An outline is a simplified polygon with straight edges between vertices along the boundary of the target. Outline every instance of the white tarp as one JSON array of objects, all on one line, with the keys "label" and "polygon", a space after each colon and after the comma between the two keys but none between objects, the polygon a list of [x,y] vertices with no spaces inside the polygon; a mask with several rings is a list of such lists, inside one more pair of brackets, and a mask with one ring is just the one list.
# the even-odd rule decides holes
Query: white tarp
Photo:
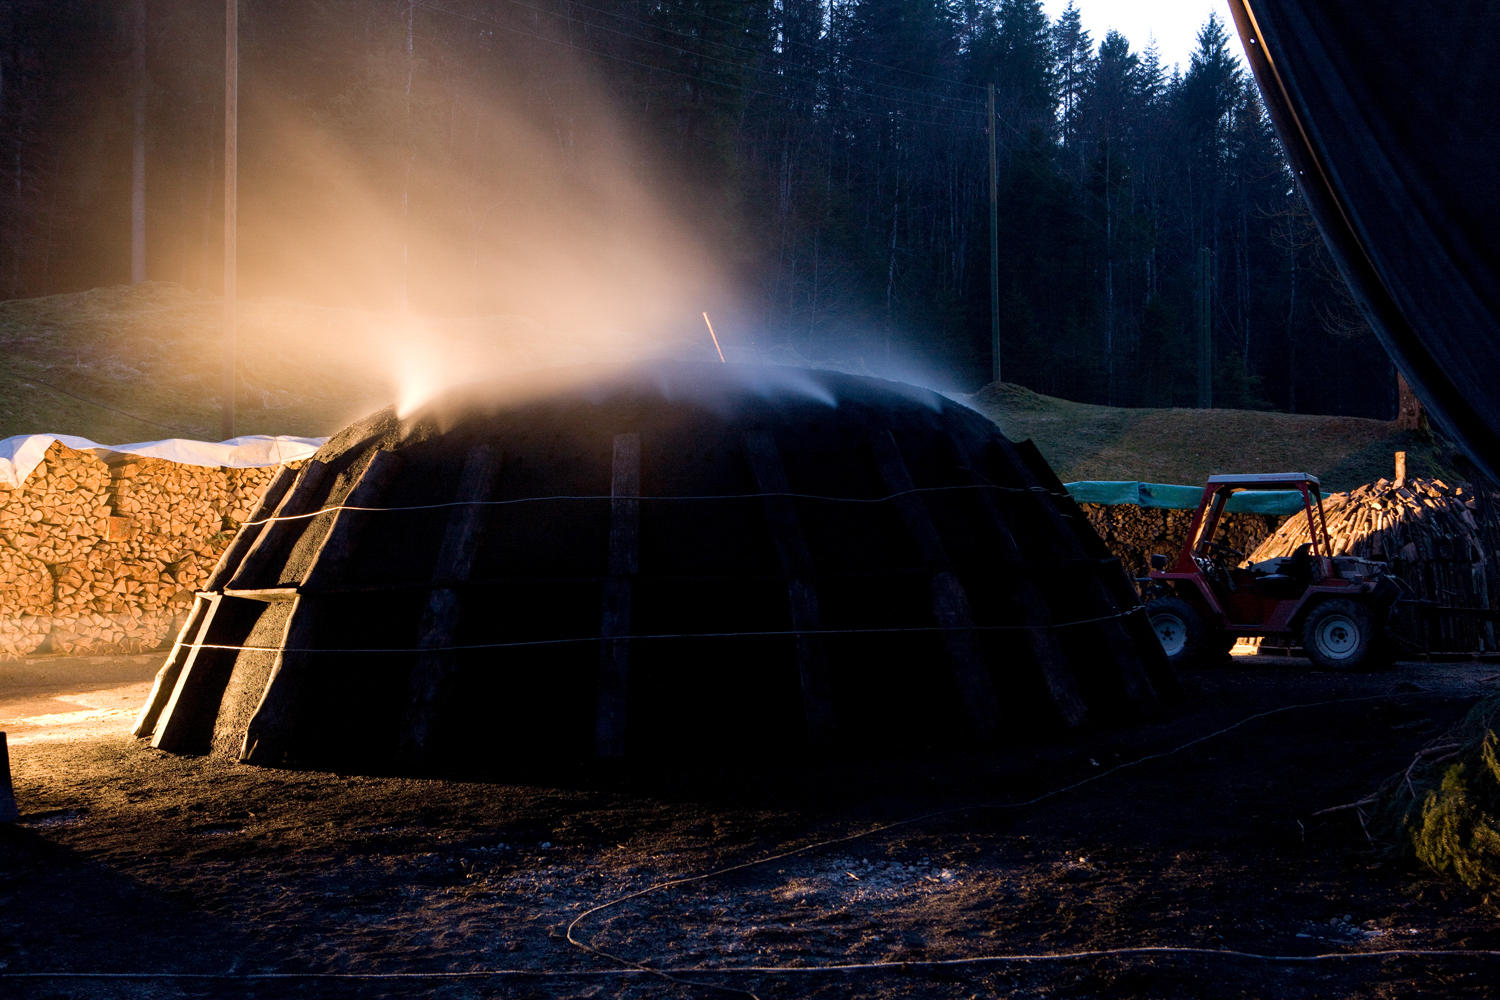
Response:
[{"label": "white tarp", "polygon": [[176,438],[158,441],[113,445],[101,445],[84,438],[66,435],[32,434],[0,439],[0,483],[18,487],[41,461],[47,448],[56,440],[75,450],[91,450],[104,457],[110,454],[130,454],[197,466],[242,468],[271,466],[310,457],[326,439],[286,436],[246,435],[215,443]]}]

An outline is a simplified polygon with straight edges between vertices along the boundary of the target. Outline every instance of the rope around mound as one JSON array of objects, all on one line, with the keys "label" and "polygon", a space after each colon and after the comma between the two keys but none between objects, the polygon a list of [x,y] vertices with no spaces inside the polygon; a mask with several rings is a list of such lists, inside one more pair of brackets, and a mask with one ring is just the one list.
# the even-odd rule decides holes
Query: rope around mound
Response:
[{"label": "rope around mound", "polygon": [[874,497],[858,497],[779,491],[768,491],[726,494],[666,495],[562,494],[495,499],[457,500],[411,505],[375,506],[337,504],[298,514],[274,514],[243,522],[241,528],[313,519],[324,515],[344,512],[363,513],[395,513],[445,510],[461,507],[500,507],[538,503],[623,501],[636,502],[715,502],[774,499],[787,499],[862,505],[880,505],[910,496],[964,492],[987,492],[1007,494],[1035,494],[1070,500],[1072,495],[1040,486],[1014,487],[982,482],[944,486],[914,487]]},{"label": "rope around mound", "polygon": [[936,820],[973,812],[1020,809],[1036,805],[1153,761],[1165,759],[1269,717],[1292,712],[1368,702],[1398,700],[1408,695],[1402,693],[1327,700],[1277,708],[1257,713],[1171,749],[1145,755],[1022,801],[977,803],[927,812],[844,835],[828,838],[695,875],[664,880],[588,908],[569,923],[565,939],[577,950],[615,964],[615,968],[572,970],[505,968],[459,971],[403,972],[327,972],[23,971],[0,970],[0,981],[148,981],[181,982],[402,981],[406,982],[517,979],[562,981],[651,977],[680,986],[711,990],[760,1000],[753,991],[687,977],[799,976],[1016,964],[1051,963],[1147,956],[1185,956],[1215,960],[1235,960],[1274,964],[1303,964],[1400,959],[1451,959],[1500,960],[1500,950],[1402,948],[1293,955],[1194,946],[1142,945],[1068,951],[1006,953],[939,959],[825,963],[813,965],[654,966],[617,955],[578,937],[579,927],[591,917],[643,897],[767,865],[777,861]]}]

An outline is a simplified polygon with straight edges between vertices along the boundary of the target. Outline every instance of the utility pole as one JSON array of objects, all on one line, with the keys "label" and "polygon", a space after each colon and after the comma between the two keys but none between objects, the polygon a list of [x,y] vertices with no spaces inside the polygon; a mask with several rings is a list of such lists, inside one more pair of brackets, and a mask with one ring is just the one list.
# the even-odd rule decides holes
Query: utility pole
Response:
[{"label": "utility pole", "polygon": [[147,25],[145,0],[134,0],[132,15],[132,63],[133,89],[132,102],[133,134],[131,218],[131,284],[140,284],[146,280],[146,154],[147,62],[146,57]]},{"label": "utility pole", "polygon": [[1198,258],[1198,381],[1197,406],[1202,409],[1213,408],[1212,382],[1213,369],[1212,306],[1212,251],[1207,247],[1200,247]]},{"label": "utility pole", "polygon": [[237,158],[238,0],[226,0],[225,101],[225,157],[223,323],[222,396],[222,438],[226,440],[235,437],[235,409],[237,354]]},{"label": "utility pole", "polygon": [[998,254],[997,183],[997,161],[995,95],[994,83],[989,83],[988,90],[986,131],[989,139],[989,203],[990,259],[991,336],[992,356],[992,382],[999,382],[1002,376],[1000,338]]}]

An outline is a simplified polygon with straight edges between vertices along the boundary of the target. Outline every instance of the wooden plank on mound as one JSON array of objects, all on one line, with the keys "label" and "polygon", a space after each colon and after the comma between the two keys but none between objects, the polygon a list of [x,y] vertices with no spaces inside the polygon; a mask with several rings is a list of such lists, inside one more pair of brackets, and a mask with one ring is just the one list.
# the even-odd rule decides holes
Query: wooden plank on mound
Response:
[{"label": "wooden plank on mound", "polygon": [[625,754],[630,651],[629,636],[632,625],[633,582],[639,570],[640,437],[635,433],[615,435],[613,443],[608,574],[604,582],[601,618],[601,649],[595,732],[595,753],[602,759],[619,759]]},{"label": "wooden plank on mound", "polygon": [[491,497],[501,464],[500,454],[489,445],[480,445],[470,452],[461,471],[456,499],[475,502],[452,507],[432,573],[432,584],[419,626],[417,658],[410,679],[409,706],[401,738],[402,752],[418,763],[430,755],[445,693],[456,670],[452,654],[442,650],[453,643],[463,605],[453,585],[468,580],[487,520],[486,509],[480,502]]},{"label": "wooden plank on mound", "polygon": [[250,517],[236,534],[230,545],[222,555],[204,585],[205,590],[220,590],[237,571],[246,554],[267,525],[257,523],[270,517],[282,501],[297,475],[297,470],[284,464],[278,470]]},{"label": "wooden plank on mound", "polygon": [[144,738],[152,735],[164,709],[171,698],[185,664],[196,649],[196,643],[206,617],[211,613],[215,598],[200,593],[194,595],[194,604],[167,657],[155,676],[152,688],[132,731],[134,736]]},{"label": "wooden plank on mound", "polygon": [[756,430],[744,435],[745,452],[759,491],[763,494],[762,507],[786,580],[791,621],[796,633],[795,646],[804,716],[809,741],[816,745],[826,744],[832,737],[834,719],[828,661],[823,643],[815,634],[822,626],[817,588],[814,582],[814,565],[794,500],[788,495],[790,491],[782,457],[770,431]]},{"label": "wooden plank on mound", "polygon": [[298,594],[288,619],[260,699],[248,723],[238,757],[240,762],[273,766],[285,763],[298,699],[298,668],[305,667],[309,654],[299,651],[309,647],[312,629],[312,617],[306,599]]},{"label": "wooden plank on mound", "polygon": [[909,473],[894,437],[888,430],[872,434],[868,441],[885,488],[895,496],[894,504],[928,572],[931,607],[954,670],[957,685],[972,735],[981,741],[993,740],[998,730],[998,702],[974,625],[972,610],[966,592],[957,577],[941,537]]},{"label": "wooden plank on mound", "polygon": [[[365,511],[341,508],[332,518],[328,529],[313,555],[310,565],[304,574],[301,589],[317,590],[339,579],[349,556],[356,546],[358,534],[355,524],[367,523]],[[402,460],[398,453],[385,449],[377,449],[371,452],[340,505],[344,508],[368,508],[376,506],[402,465]]]},{"label": "wooden plank on mound", "polygon": [[[1119,678],[1128,701],[1139,709],[1151,709],[1161,704],[1159,696],[1138,653],[1137,642],[1157,641],[1144,614],[1128,625],[1124,617],[1104,621],[1098,624],[1119,668]],[[1017,444],[997,434],[997,447],[1028,489],[1026,494],[1057,531],[1076,537],[1079,530],[1057,506],[1067,494],[1035,446],[1028,441]],[[1124,611],[1140,604],[1139,596],[1116,559],[1116,568],[1111,572],[1084,573],[1080,582],[1086,593],[1101,605],[1101,610],[1111,608]]]},{"label": "wooden plank on mound", "polygon": [[313,514],[325,495],[321,489],[328,474],[328,465],[318,460],[310,460],[303,469],[294,487],[290,489],[277,507],[272,521],[264,526],[245,554],[238,567],[224,585],[224,589],[250,590],[262,588],[265,582],[259,579],[267,568],[275,566],[307,528],[305,515]]},{"label": "wooden plank on mound", "polygon": [[[1018,544],[992,490],[978,490],[978,494],[1000,547],[998,565],[994,570],[1012,584],[1008,594],[1019,607],[1023,622],[1049,625],[1054,618],[1050,607],[1031,574],[1027,570]],[[1025,629],[1019,633],[1040,669],[1052,703],[1065,727],[1074,728],[1087,721],[1088,709],[1079,689],[1074,670],[1055,632],[1045,627]],[[960,465],[971,470],[976,470],[976,459],[962,441],[954,441]]]},{"label": "wooden plank on mound", "polygon": [[205,612],[169,700],[163,709],[152,736],[152,747],[176,753],[206,753],[209,749],[225,686],[238,655],[236,649],[212,649],[204,646],[240,647],[253,622],[254,607],[248,602],[239,602],[207,594],[210,605]]}]

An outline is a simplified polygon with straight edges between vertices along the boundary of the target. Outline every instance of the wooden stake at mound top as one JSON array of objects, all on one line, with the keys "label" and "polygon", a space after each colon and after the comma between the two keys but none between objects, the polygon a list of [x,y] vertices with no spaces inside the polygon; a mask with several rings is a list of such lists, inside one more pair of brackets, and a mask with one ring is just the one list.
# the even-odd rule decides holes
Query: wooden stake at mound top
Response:
[{"label": "wooden stake at mound top", "polygon": [[0,823],[8,824],[16,822],[19,818],[19,813],[14,797],[13,788],[10,775],[9,763],[5,732],[0,731]]}]

